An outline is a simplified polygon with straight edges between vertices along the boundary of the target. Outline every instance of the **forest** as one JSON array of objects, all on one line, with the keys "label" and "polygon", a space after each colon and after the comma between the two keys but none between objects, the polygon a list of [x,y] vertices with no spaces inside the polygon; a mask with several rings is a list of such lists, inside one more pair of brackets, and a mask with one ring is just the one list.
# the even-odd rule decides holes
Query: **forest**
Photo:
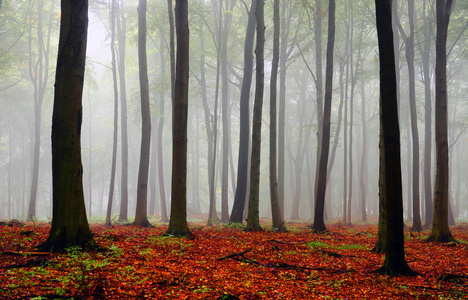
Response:
[{"label": "forest", "polygon": [[449,0],[341,0],[220,0],[110,0],[104,1],[88,0],[0,0],[0,206],[0,299],[85,299],[120,298],[261,299],[265,298],[392,299],[398,298],[461,299],[468,296],[468,181],[464,169],[468,162],[463,149],[468,140],[464,98],[468,91],[468,1]]}]

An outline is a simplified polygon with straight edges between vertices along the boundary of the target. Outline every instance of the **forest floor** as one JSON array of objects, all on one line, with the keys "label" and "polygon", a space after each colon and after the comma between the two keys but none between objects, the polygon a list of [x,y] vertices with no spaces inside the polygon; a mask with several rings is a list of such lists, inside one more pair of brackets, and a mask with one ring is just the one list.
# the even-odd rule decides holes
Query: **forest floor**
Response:
[{"label": "forest floor", "polygon": [[[0,299],[241,299],[468,299],[468,224],[464,223],[450,229],[459,243],[446,244],[426,243],[422,240],[429,235],[429,231],[414,235],[405,229],[406,258],[411,268],[421,275],[413,277],[397,277],[383,276],[372,272],[383,264],[384,255],[370,252],[376,241],[377,225],[357,225],[345,227],[339,224],[328,224],[328,234],[314,234],[305,226],[309,223],[287,223],[288,233],[267,231],[250,234],[239,229],[220,224],[206,228],[204,223],[189,223],[194,238],[183,238],[163,237],[168,225],[160,224],[153,228],[117,225],[111,227],[95,224],[90,225],[96,242],[106,250],[99,252],[81,252],[73,248],[62,254],[32,253],[34,247],[47,238],[50,225],[46,223],[34,223],[17,224],[13,223],[0,225]],[[268,224],[265,220],[264,228],[268,229]]]}]

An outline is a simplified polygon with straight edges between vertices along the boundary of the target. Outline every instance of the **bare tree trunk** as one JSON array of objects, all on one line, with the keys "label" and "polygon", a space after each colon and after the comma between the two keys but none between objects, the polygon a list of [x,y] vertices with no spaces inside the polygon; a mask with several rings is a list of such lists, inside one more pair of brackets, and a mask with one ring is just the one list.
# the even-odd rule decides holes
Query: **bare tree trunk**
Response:
[{"label": "bare tree trunk", "polygon": [[139,170],[138,178],[136,205],[136,211],[134,223],[136,225],[147,227],[151,226],[147,217],[147,198],[148,182],[149,164],[150,150],[151,128],[151,120],[149,102],[149,92],[147,66],[146,43],[146,20],[147,0],[139,0],[138,13],[138,48],[140,91],[141,103],[142,129]]},{"label": "bare tree trunk", "polygon": [[335,0],[330,0],[328,14],[329,14],[328,25],[327,57],[325,91],[325,99],[323,113],[323,128],[320,155],[317,191],[314,219],[312,230],[316,232],[320,232],[327,231],[324,221],[324,214],[327,174],[327,168],[329,151],[330,137],[331,109],[332,99],[333,61],[333,57],[335,34]]},{"label": "bare tree trunk", "polygon": [[281,231],[285,231],[286,229],[281,213],[281,209],[279,204],[277,184],[277,131],[276,133],[277,128],[276,124],[277,118],[277,84],[279,56],[280,21],[279,0],[274,0],[274,31],[273,52],[272,67],[270,83],[270,193],[273,229]]},{"label": "bare tree trunk", "polygon": [[171,200],[171,213],[169,225],[166,234],[178,236],[190,235],[190,231],[187,223],[187,201],[186,196],[187,184],[187,132],[188,110],[189,60],[189,34],[188,11],[188,0],[177,0],[175,9],[177,40],[177,51],[176,70],[175,91],[173,105],[173,158],[172,167]]},{"label": "bare tree trunk", "polygon": [[115,45],[115,30],[116,8],[117,4],[115,0],[111,0],[110,3],[111,9],[110,13],[111,41],[110,45],[112,70],[113,82],[114,102],[113,141],[112,155],[111,170],[109,190],[107,211],[105,225],[110,227],[111,223],[111,215],[113,200],[115,178],[116,168],[117,146],[118,126],[118,101],[119,95],[118,95],[117,72],[116,60]]},{"label": "bare tree trunk", "polygon": [[52,159],[53,181],[53,209],[52,226],[47,240],[37,247],[41,251],[61,251],[73,246],[78,246],[95,250],[96,246],[88,224],[84,200],[82,176],[83,172],[81,157],[81,139],[80,135],[82,116],[82,99],[86,54],[88,18],[88,1],[71,1],[63,0],[61,8],[61,22],[56,74],[53,116],[52,121]]},{"label": "bare tree trunk", "polygon": [[256,59],[256,83],[252,134],[252,147],[250,191],[248,216],[245,231],[259,231],[263,230],[260,225],[259,218],[259,197],[260,165],[261,143],[262,108],[263,104],[264,80],[264,45],[265,33],[264,10],[264,1],[260,0],[257,4],[256,9],[257,30]]},{"label": "bare tree trunk", "polygon": [[436,89],[435,112],[435,117],[436,161],[436,178],[434,198],[434,214],[432,232],[430,236],[427,240],[429,241],[446,242],[454,240],[449,228],[448,220],[449,200],[449,170],[447,112],[447,54],[446,47],[448,28],[452,4],[452,0],[436,0],[437,25],[436,44],[436,69],[435,73],[436,77],[435,87]]},{"label": "bare tree trunk", "polygon": [[119,53],[118,58],[120,86],[121,112],[121,172],[120,205],[119,222],[126,222],[128,213],[128,143],[127,120],[127,96],[126,91],[125,68],[126,46],[125,44],[126,40],[126,19],[124,13],[124,0],[120,0],[120,8],[119,15],[117,19],[117,26],[119,43],[118,46]]},{"label": "bare tree trunk", "polygon": [[404,249],[403,213],[401,172],[400,136],[398,120],[397,90],[393,36],[391,0],[376,0],[376,16],[379,50],[380,74],[380,124],[381,128],[380,147],[379,197],[383,199],[382,204],[385,211],[386,227],[385,241],[386,245],[384,265],[377,272],[389,275],[417,275],[406,263]]},{"label": "bare tree trunk", "polygon": [[246,37],[244,45],[244,74],[242,83],[240,103],[240,127],[239,150],[238,165],[237,180],[237,184],[233,206],[229,222],[232,223],[242,223],[248,184],[248,166],[250,130],[249,109],[250,91],[252,79],[253,61],[253,45],[255,33],[256,16],[255,15],[257,0],[252,0],[246,31]]}]

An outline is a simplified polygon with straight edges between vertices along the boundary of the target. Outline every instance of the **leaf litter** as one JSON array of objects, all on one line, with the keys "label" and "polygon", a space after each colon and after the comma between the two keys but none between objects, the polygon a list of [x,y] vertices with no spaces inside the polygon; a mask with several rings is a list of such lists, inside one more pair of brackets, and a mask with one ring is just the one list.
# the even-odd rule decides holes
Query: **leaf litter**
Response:
[{"label": "leaf litter", "polygon": [[168,225],[160,224],[153,228],[117,225],[110,227],[91,223],[91,229],[97,243],[106,250],[99,252],[82,252],[75,248],[68,249],[64,254],[35,253],[33,248],[46,239],[51,224],[43,223],[25,223],[0,227],[0,299],[164,299],[388,299],[468,299],[468,227],[466,223],[452,228],[452,234],[461,242],[456,244],[425,243],[423,239],[431,233],[427,230],[416,236],[405,230],[406,258],[410,266],[421,275],[414,277],[391,277],[370,273],[383,264],[383,255],[370,252],[376,241],[377,225],[355,225],[347,228],[337,224],[328,225],[328,234],[314,234],[302,223],[288,223],[289,232],[276,232],[269,230],[261,232],[245,232],[239,229],[220,224],[207,228],[201,223],[189,223],[194,238],[176,238],[163,236]]}]

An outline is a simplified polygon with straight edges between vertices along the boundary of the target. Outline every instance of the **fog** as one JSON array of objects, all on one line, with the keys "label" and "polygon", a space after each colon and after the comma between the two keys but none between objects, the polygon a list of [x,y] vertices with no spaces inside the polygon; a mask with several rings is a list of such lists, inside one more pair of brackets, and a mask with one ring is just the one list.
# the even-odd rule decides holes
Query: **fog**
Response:
[{"label": "fog", "polygon": [[[0,219],[24,219],[50,220],[52,211],[51,126],[55,72],[60,18],[59,1],[45,1],[38,14],[39,0],[2,0],[0,4],[0,172]],[[212,139],[207,134],[207,119],[211,130],[217,121],[215,189],[217,217],[221,219],[222,193],[227,190],[228,210],[231,214],[237,182],[240,130],[240,98],[244,68],[244,49],[249,3],[241,1],[191,0],[189,4],[190,58],[187,202],[190,221],[208,219],[210,197],[208,160]],[[325,210],[327,222],[343,222],[344,199],[352,222],[363,222],[365,212],[368,221],[376,223],[378,215],[379,133],[379,71],[374,1],[346,1],[337,3],[336,36],[334,56],[329,173]],[[313,215],[319,122],[317,102],[317,77],[325,82],[327,23],[326,4],[323,0],[321,13],[317,13],[315,1],[281,1],[282,29],[281,45],[285,47],[280,60],[280,78],[284,75],[285,124],[284,189],[285,219],[309,222]],[[84,194],[88,216],[91,221],[103,222],[107,209],[112,160],[114,101],[111,52],[110,5],[104,1],[90,1],[87,58],[83,98],[82,149]],[[148,213],[152,222],[161,220],[161,188],[158,167],[162,166],[167,212],[170,208],[172,152],[172,105],[170,84],[169,29],[167,1],[157,0],[148,2],[147,20],[148,24],[147,45],[152,131]],[[468,102],[468,5],[457,0],[449,28],[447,51],[450,194],[450,205],[453,221],[464,222],[468,217],[468,159],[464,150],[468,143]],[[426,211],[427,184],[424,174],[429,172],[431,194],[434,190],[435,165],[434,130],[435,15],[434,0],[416,2],[414,46],[416,124],[419,135],[419,191],[421,218],[424,222]],[[125,1],[124,11],[118,11],[126,20],[125,39],[116,38],[116,49],[122,42],[126,45],[125,68],[128,138],[128,218],[135,214],[141,135],[141,120],[137,49],[137,0]],[[399,116],[401,135],[404,213],[405,221],[411,222],[413,217],[413,139],[409,99],[410,83],[405,40],[410,29],[407,2],[398,0],[399,28],[395,26],[399,81]],[[266,36],[265,41],[265,91],[263,108],[260,183],[260,217],[271,219],[269,176],[269,91],[273,38],[273,13],[271,1],[265,1]],[[121,96],[119,91],[118,147],[111,219],[117,221],[121,204],[122,141]],[[226,43],[227,55],[224,62],[227,69],[225,81],[217,64],[222,42]],[[40,136],[37,185],[37,193],[33,188],[35,142]],[[430,170],[425,169],[426,128],[431,128]],[[425,114],[427,86],[432,107],[430,124]],[[255,80],[254,75],[250,96],[250,124],[251,128]],[[317,22],[321,20],[321,47],[317,50]],[[223,135],[228,132],[228,150],[223,152]],[[34,215],[29,212],[32,199],[36,202]],[[162,119],[164,123],[161,138],[157,133]],[[222,180],[223,168],[227,167],[227,182]],[[206,92],[203,87],[202,71],[206,76]],[[279,99],[281,93],[280,80],[277,86]],[[223,164],[223,153],[227,153],[227,162]],[[163,147],[157,150],[158,137]],[[162,151],[162,161],[158,157],[158,151]],[[226,6],[233,3],[232,11]],[[220,14],[219,3],[224,6]]]}]

